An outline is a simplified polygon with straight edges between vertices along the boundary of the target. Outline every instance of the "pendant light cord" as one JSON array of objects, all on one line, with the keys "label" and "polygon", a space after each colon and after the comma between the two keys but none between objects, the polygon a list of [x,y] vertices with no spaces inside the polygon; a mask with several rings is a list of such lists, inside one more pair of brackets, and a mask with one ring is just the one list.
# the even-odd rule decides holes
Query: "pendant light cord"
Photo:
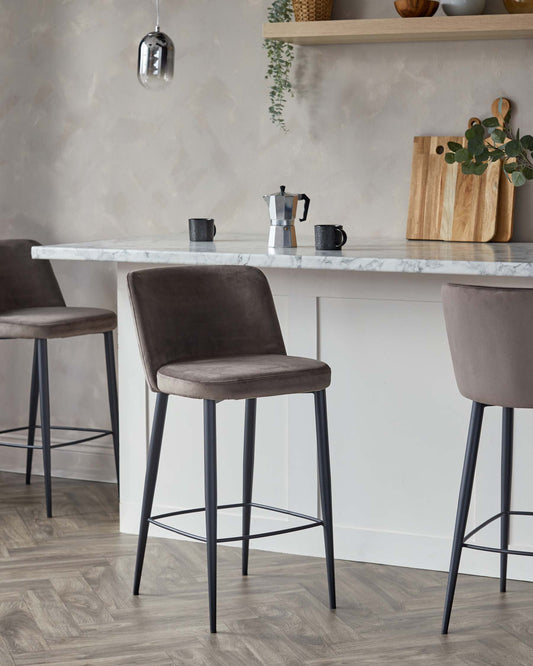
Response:
[{"label": "pendant light cord", "polygon": [[158,32],[160,31],[160,23],[159,4],[159,0],[156,0],[156,24],[155,31]]}]

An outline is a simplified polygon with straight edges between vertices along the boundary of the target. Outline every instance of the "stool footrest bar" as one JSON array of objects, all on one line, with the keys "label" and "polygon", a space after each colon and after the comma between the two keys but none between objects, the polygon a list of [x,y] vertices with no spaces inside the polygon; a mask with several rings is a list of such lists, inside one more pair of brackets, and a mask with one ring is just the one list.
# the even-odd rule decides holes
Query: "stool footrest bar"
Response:
[{"label": "stool footrest bar", "polygon": [[533,556],[533,551],[521,551],[508,549],[504,549],[493,547],[484,546],[473,544],[464,544],[463,547],[471,549],[502,554],[514,555],[529,556]]},{"label": "stool footrest bar", "polygon": [[[51,449],[64,447],[91,441],[113,434],[113,430],[81,427],[57,426],[50,426],[51,431],[57,430],[87,433],[95,433],[89,436],[76,440],[49,445]],[[42,445],[34,445],[29,447],[27,444],[19,444],[0,441],[0,446],[15,448],[38,450],[42,450]],[[0,435],[30,430],[30,426],[24,426],[20,427],[12,428],[0,431]],[[35,425],[35,430],[41,429],[41,425]]]},{"label": "stool footrest bar", "polygon": [[[237,541],[246,541],[254,539],[284,534],[308,529],[319,526],[323,526],[323,521],[318,518],[276,507],[254,503],[238,503],[222,505],[217,506],[217,509],[226,509],[250,507],[280,513],[305,520],[309,521],[309,524],[300,525],[288,528],[261,533],[228,537],[218,538],[216,543],[225,543]],[[205,507],[201,507],[157,515],[149,518],[148,522],[159,527],[198,541],[206,542],[206,538],[200,535],[193,534],[161,522],[162,519],[195,513],[205,512]]]},{"label": "stool footrest bar", "polygon": [[500,512],[492,516],[468,533],[463,540],[462,547],[477,550],[502,554],[512,555],[533,556],[533,551],[525,551],[499,548],[467,543],[469,539],[493,522],[505,516],[533,516],[533,512],[525,511],[507,511],[503,512]]}]

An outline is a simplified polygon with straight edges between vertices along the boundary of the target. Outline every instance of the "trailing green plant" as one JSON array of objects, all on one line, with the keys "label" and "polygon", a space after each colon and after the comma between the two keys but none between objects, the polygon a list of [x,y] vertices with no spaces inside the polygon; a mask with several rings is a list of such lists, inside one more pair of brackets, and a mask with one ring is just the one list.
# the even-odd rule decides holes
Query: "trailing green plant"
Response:
[{"label": "trailing green plant", "polygon": [[[273,40],[265,40],[264,47],[266,49],[269,63],[265,78],[271,80],[271,85],[269,95],[270,102],[269,111],[272,122],[277,125],[285,131],[287,130],[284,118],[284,112],[287,95],[294,96],[289,76],[294,58],[294,48],[292,44]],[[268,22],[290,22],[293,16],[292,0],[275,0],[267,11]]]},{"label": "trailing green plant", "polygon": [[445,159],[448,164],[460,163],[463,174],[483,175],[490,164],[502,160],[503,168],[509,180],[517,187],[521,186],[529,180],[533,180],[533,135],[520,136],[520,130],[513,131],[511,125],[511,110],[504,117],[503,127],[497,117],[488,117],[479,124],[475,124],[464,133],[467,143],[466,147],[456,142],[448,142],[449,152],[445,154]]}]

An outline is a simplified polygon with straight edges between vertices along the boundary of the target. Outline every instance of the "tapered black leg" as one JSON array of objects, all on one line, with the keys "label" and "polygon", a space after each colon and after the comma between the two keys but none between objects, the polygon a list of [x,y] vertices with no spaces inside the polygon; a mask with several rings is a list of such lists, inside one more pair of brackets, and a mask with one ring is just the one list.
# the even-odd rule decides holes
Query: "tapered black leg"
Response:
[{"label": "tapered black leg", "polygon": [[50,413],[49,390],[48,367],[47,340],[43,339],[36,340],[38,352],[38,364],[39,386],[41,414],[41,426],[43,461],[47,517],[52,517],[52,496],[51,473],[51,458]]},{"label": "tapered black leg", "polygon": [[471,498],[484,410],[485,406],[479,403],[473,402],[464,463],[459,496],[451,558],[442,628],[442,633],[447,635],[449,625],[455,590],[465,532]]},{"label": "tapered black leg", "polygon": [[216,611],[217,547],[217,465],[216,442],[216,402],[212,400],[204,400],[204,458],[205,480],[206,528],[207,556],[208,580],[209,607],[210,629],[211,633],[216,633]]},{"label": "tapered black leg", "polygon": [[331,479],[327,414],[326,392],[323,390],[315,393],[315,407],[318,453],[318,464],[322,517],[324,524],[324,535],[330,608],[335,610],[336,606],[333,529]]},{"label": "tapered black leg", "polygon": [[[512,408],[503,408],[502,417],[502,447],[501,470],[501,510],[502,514],[501,521],[501,542],[500,547],[507,550],[509,546],[509,536],[511,500],[512,467],[513,453],[513,433],[514,411]],[[508,555],[503,552],[500,556],[500,592],[506,592]]]},{"label": "tapered black leg", "polygon": [[168,395],[160,393],[157,396],[148,455],[142,507],[138,541],[136,564],[134,578],[134,587],[133,594],[138,596],[143,565],[149,526],[148,520],[151,514],[160,456],[168,399]]},{"label": "tapered black leg", "polygon": [[[255,445],[256,411],[257,399],[246,399],[243,468],[243,517],[242,534],[245,536],[250,534],[251,508],[253,480]],[[249,539],[244,539],[242,547],[242,575],[248,575],[249,545]]]},{"label": "tapered black leg", "polygon": [[35,437],[35,429],[39,395],[38,347],[35,340],[34,347],[30,395],[29,408],[28,431],[27,444],[28,448],[27,452],[26,471],[26,484],[30,484],[31,480],[32,465],[34,441]]},{"label": "tapered black leg", "polygon": [[111,427],[113,434],[113,442],[117,481],[118,487],[120,482],[119,463],[119,423],[118,400],[114,349],[113,336],[113,331],[104,332],[108,392],[110,411]]}]

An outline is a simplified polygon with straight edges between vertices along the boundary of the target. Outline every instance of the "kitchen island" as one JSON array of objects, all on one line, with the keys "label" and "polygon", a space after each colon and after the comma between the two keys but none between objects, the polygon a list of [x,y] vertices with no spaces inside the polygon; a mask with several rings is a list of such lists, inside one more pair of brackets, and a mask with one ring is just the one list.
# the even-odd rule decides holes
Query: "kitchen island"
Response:
[{"label": "kitchen island", "polygon": [[[338,558],[447,570],[470,406],[456,390],[441,309],[440,286],[446,282],[533,287],[533,243],[473,244],[371,240],[351,242],[340,252],[316,252],[312,246],[274,251],[266,247],[266,237],[216,239],[214,243],[190,243],[186,237],[177,235],[44,246],[33,249],[35,259],[116,262],[117,286],[121,436],[121,529],[132,534],[137,531],[154,394],[146,389],[126,287],[127,272],[160,264],[245,264],[263,268],[271,285],[289,354],[319,358],[333,367],[332,387],[328,389],[336,549]],[[256,475],[253,500],[314,515],[318,512],[316,473],[313,402],[309,395],[262,399],[258,403]],[[170,401],[154,513],[164,513],[203,504],[202,402],[174,397]],[[236,401],[219,405],[219,503],[240,502],[244,405]],[[487,410],[471,517],[476,524],[498,510],[500,409]],[[533,505],[529,471],[533,465],[533,414],[519,409],[516,416],[516,443],[513,509],[530,510]],[[312,555],[323,555],[322,535],[312,530],[261,541],[261,548]],[[492,554],[464,552],[462,571],[498,575],[498,558]],[[511,531],[512,548],[524,549],[533,545],[533,523],[518,518]],[[528,558],[510,558],[509,576],[533,580],[533,562]],[[240,533],[240,514],[222,513],[220,535]],[[286,518],[256,515],[255,530],[270,529]],[[192,516],[179,523],[194,532],[201,524],[201,516]],[[496,525],[485,531],[482,538],[497,541]]]}]

